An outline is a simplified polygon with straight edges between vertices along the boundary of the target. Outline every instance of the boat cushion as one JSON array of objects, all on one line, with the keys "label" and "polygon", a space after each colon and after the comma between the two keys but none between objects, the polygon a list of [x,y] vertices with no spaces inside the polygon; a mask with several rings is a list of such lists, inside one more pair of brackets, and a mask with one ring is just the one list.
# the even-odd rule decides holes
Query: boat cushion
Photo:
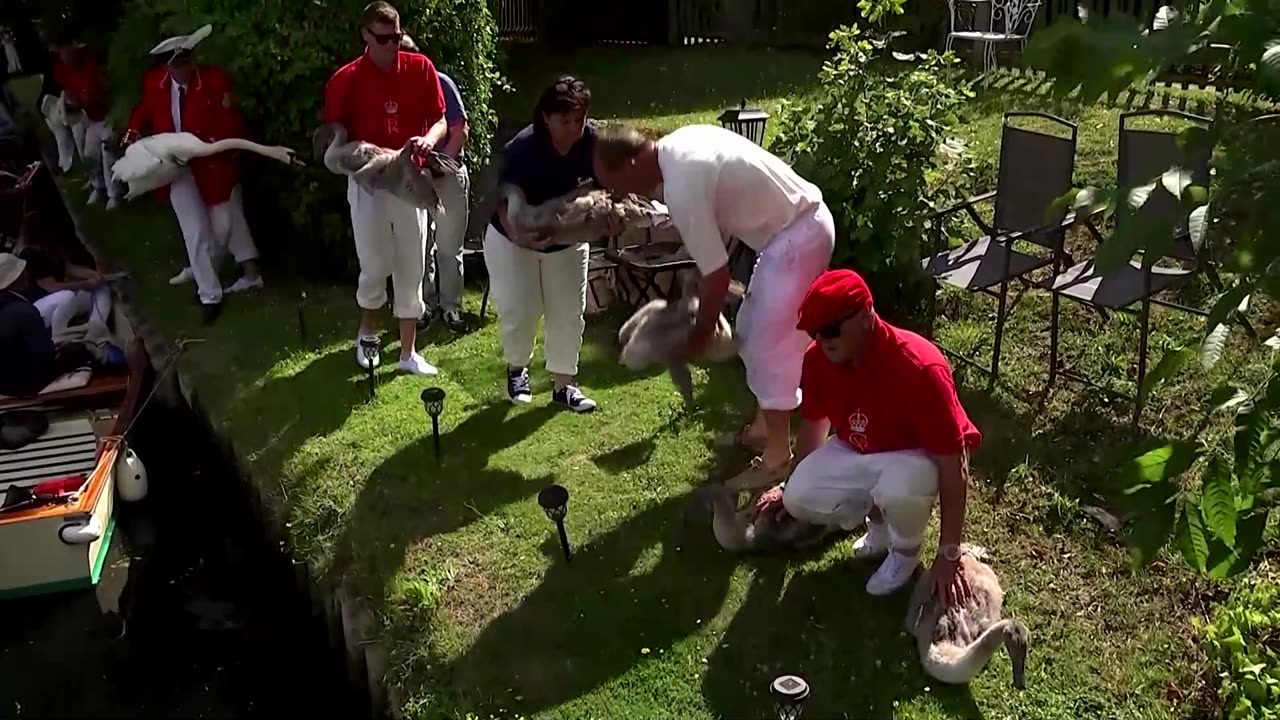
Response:
[{"label": "boat cushion", "polygon": [[35,440],[48,431],[49,423],[44,413],[33,410],[18,410],[0,413],[0,450],[16,450]]}]

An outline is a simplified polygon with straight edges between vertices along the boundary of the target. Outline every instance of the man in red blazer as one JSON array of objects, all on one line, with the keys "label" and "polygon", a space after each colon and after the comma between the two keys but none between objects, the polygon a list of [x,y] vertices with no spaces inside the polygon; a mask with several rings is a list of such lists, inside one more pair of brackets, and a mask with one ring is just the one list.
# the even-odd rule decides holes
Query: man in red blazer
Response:
[{"label": "man in red blazer", "polygon": [[92,164],[92,192],[87,203],[96,204],[106,200],[108,209],[114,209],[118,204],[121,193],[119,184],[111,182],[111,166],[116,159],[110,147],[113,135],[107,117],[110,107],[104,71],[95,51],[78,42],[64,42],[59,45],[53,64],[52,71],[55,83],[62,89],[68,111],[79,110],[85,114],[82,156]]},{"label": "man in red blazer", "polygon": [[[157,190],[157,197],[170,201],[181,228],[190,264],[169,282],[176,285],[195,280],[206,323],[214,321],[219,314],[224,291],[217,276],[217,261],[228,249],[243,270],[243,275],[224,292],[232,293],[259,289],[264,285],[256,263],[258,253],[243,213],[239,162],[236,152],[226,152],[207,157],[192,159],[183,174],[171,185]],[[144,129],[154,133],[187,132],[207,142],[245,135],[243,119],[233,103],[230,77],[220,68],[193,63],[192,48],[209,33],[207,26],[193,35],[167,39],[151,51],[153,55],[167,56],[167,62],[145,74],[142,100],[132,113],[121,144],[125,147],[141,138]]]}]

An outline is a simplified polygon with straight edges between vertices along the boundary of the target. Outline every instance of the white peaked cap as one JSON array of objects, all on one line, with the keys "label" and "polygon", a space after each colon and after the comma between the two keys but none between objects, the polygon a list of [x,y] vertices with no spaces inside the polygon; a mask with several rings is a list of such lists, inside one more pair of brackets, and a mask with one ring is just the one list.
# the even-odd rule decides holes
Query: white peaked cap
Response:
[{"label": "white peaked cap", "polygon": [[171,37],[161,42],[150,51],[151,56],[192,50],[198,44],[212,33],[212,25],[206,24],[193,33],[188,35]]}]

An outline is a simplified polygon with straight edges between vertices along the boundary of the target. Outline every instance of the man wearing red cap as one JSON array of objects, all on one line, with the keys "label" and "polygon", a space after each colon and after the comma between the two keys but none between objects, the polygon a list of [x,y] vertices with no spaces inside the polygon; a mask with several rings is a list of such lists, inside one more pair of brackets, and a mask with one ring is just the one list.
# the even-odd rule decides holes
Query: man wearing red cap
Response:
[{"label": "man wearing red cap", "polygon": [[934,344],[915,333],[892,326],[877,316],[867,284],[852,270],[827,271],[815,281],[800,306],[798,328],[816,339],[805,352],[802,379],[802,421],[795,451],[799,462],[787,482],[763,495],[757,506],[760,512],[786,512],[803,521],[854,528],[866,521],[869,530],[853,544],[855,558],[887,557],[865,586],[871,595],[887,595],[906,585],[917,566],[919,547],[931,515],[935,496],[940,497],[940,549],[932,570],[935,590],[950,602],[960,601],[970,593],[959,560],[965,508],[968,453],[980,443],[981,435],[961,407],[948,361]]}]

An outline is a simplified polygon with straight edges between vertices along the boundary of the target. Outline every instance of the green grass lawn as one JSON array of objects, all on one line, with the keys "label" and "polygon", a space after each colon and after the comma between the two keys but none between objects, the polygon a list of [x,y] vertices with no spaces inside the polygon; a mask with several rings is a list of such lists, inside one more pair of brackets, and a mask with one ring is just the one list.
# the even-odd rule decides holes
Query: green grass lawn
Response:
[{"label": "green grass lawn", "polygon": [[[700,411],[683,416],[678,395],[664,374],[631,375],[616,361],[616,316],[591,317],[579,380],[602,406],[594,415],[577,416],[548,408],[549,381],[539,372],[533,406],[512,409],[502,396],[503,369],[493,314],[461,338],[433,329],[423,353],[443,370],[436,383],[449,393],[442,424],[444,456],[437,462],[418,393],[431,382],[381,370],[372,403],[353,359],[354,286],[320,286],[277,280],[256,297],[231,299],[217,325],[201,328],[189,291],[165,283],[183,264],[182,244],[169,209],[144,199],[112,215],[84,208],[83,227],[134,275],[147,317],[173,338],[200,338],[183,359],[202,401],[289,523],[293,549],[328,580],[346,579],[379,610],[394,684],[412,716],[663,717],[770,717],[767,683],[781,672],[802,674],[814,688],[807,716],[900,718],[1111,717],[1169,718],[1184,715],[1197,684],[1199,652],[1188,621],[1200,610],[1200,588],[1173,562],[1131,572],[1124,547],[1079,509],[1083,503],[1108,506],[1115,496],[1109,472],[1140,444],[1191,421],[1217,379],[1254,369],[1235,344],[1214,374],[1185,370],[1153,399],[1137,437],[1127,431],[1128,406],[1067,385],[1039,401],[1046,370],[1049,300],[1036,292],[1019,296],[1005,340],[1004,374],[1009,384],[988,392],[983,376],[957,367],[963,401],[986,437],[974,463],[966,537],[989,548],[1005,585],[1007,610],[1030,626],[1032,643],[1026,691],[1013,690],[1008,660],[1000,654],[970,687],[944,687],[925,678],[901,629],[906,597],[870,598],[862,589],[874,566],[851,562],[848,537],[795,557],[738,558],[717,550],[706,522],[685,512],[689,489],[740,470],[747,456],[713,448],[714,434],[735,428],[749,398],[735,366],[706,367],[697,376]],[[586,76],[595,87],[594,114],[663,128],[710,118],[739,95],[771,103],[811,87],[817,61],[807,55],[711,49],[666,52],[602,49],[537,62],[512,55],[519,94],[503,102],[504,116],[522,118],[531,79],[562,68]],[[1066,304],[1063,341],[1069,365],[1131,390],[1137,324],[1124,317],[1108,321]],[[1001,110],[1050,105],[1036,90],[1001,87],[980,95],[963,132],[993,175]],[[994,302],[947,292],[938,334],[949,346],[982,353],[990,342]],[[1063,106],[1081,125],[1081,176],[1104,179],[1114,162],[1116,109]],[[553,480],[573,493],[567,523],[576,557],[566,565],[534,496]],[[1194,341],[1201,326],[1191,319],[1157,311],[1151,362],[1173,343]],[[297,335],[297,297],[307,292],[308,343]]]}]

